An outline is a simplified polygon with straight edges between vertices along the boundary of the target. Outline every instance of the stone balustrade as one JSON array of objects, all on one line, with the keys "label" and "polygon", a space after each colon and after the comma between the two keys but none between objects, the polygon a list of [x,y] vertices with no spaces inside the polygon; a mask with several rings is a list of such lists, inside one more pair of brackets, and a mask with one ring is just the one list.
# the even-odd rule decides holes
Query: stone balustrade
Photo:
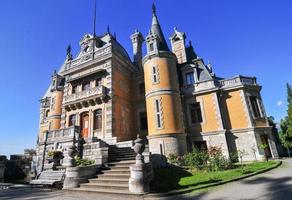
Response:
[{"label": "stone balustrade", "polygon": [[63,102],[64,104],[68,104],[81,100],[87,99],[93,97],[101,97],[105,96],[106,92],[106,88],[103,86],[99,86],[97,87],[91,88],[87,90],[82,91],[77,93],[66,96],[64,96]]},{"label": "stone balustrade", "polygon": [[[66,71],[70,71],[71,72],[77,70],[81,69],[79,68],[87,67],[82,65],[82,64],[87,62],[92,61],[93,56],[92,55],[92,51],[89,52],[82,55],[80,55],[75,59],[66,63],[65,62],[65,67]],[[94,60],[95,62],[98,61],[105,59],[107,56],[111,54],[111,45],[106,45],[108,46],[103,47],[100,49],[96,48],[94,55]]]},{"label": "stone balustrade", "polygon": [[75,137],[78,137],[79,133],[79,131],[78,127],[74,126],[71,127],[62,129],[51,131],[48,132],[47,137],[47,142],[60,140],[64,140],[64,139],[68,138],[72,139],[75,135]]},{"label": "stone balustrade", "polygon": [[256,78],[252,77],[248,77],[238,76],[230,79],[220,80],[219,79],[219,83],[222,88],[232,87],[248,85],[251,86],[257,86]]}]

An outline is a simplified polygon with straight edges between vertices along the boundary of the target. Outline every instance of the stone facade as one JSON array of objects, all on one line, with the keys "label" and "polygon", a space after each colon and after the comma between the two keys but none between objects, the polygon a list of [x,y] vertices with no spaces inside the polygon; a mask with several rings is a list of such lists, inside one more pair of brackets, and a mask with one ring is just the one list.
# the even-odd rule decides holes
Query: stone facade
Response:
[{"label": "stone facade", "polygon": [[51,85],[41,100],[40,117],[37,150],[37,161],[38,171],[42,171],[48,151],[53,150],[62,151],[65,156],[64,162],[66,162],[66,153],[69,146],[76,145],[80,156],[94,160],[98,164],[103,164],[107,162],[108,155],[107,151],[108,145],[123,145],[123,142],[132,141],[138,133],[149,138],[149,150],[153,155],[157,154],[166,157],[170,154],[183,154],[195,147],[199,148],[220,147],[227,158],[231,152],[243,149],[247,152],[244,156],[244,160],[262,159],[265,152],[259,149],[259,143],[269,143],[269,148],[264,151],[273,157],[278,157],[260,93],[261,87],[257,82],[255,77],[236,76],[230,79],[224,79],[216,76],[210,63],[205,64],[202,58],[198,57],[191,43],[185,44],[186,34],[175,29],[170,38],[172,50],[169,50],[156,14],[156,10],[153,6],[151,30],[145,39],[147,48],[144,58],[142,58],[142,47],[144,40],[142,33],[135,31],[131,38],[133,46],[133,61],[129,56],[127,52],[112,34],[108,32],[100,36],[86,34],[80,41],[80,51],[76,57],[72,56],[69,47],[66,59],[58,72],[53,72]]}]

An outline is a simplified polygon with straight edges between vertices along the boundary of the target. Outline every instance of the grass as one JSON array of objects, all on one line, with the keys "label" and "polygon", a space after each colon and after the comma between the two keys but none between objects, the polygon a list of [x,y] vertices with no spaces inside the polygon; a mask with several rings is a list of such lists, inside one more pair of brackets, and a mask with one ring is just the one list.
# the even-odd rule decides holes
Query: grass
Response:
[{"label": "grass", "polygon": [[194,189],[205,186],[212,185],[216,183],[228,181],[236,179],[242,176],[257,172],[262,170],[271,168],[276,166],[280,161],[269,161],[267,162],[255,162],[248,164],[242,166],[238,164],[232,169],[221,171],[210,172],[206,171],[185,170],[181,168],[176,166],[172,166],[168,168],[155,170],[155,175],[156,179],[153,189],[154,187],[155,192],[165,192],[173,190],[179,190],[188,188],[192,188]]}]

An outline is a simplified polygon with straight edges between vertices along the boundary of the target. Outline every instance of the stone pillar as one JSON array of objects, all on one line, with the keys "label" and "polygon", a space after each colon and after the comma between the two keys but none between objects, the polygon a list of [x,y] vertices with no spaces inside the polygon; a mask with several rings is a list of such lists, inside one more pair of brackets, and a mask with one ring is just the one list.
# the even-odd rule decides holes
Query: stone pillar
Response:
[{"label": "stone pillar", "polygon": [[150,163],[143,163],[141,164],[136,164],[130,165],[131,177],[130,175],[129,184],[129,190],[131,193],[138,194],[142,194],[146,193],[150,191],[150,177],[152,176],[149,176],[149,167]]},{"label": "stone pillar", "polygon": [[4,182],[4,176],[5,166],[6,156],[2,155],[0,155],[0,182]]},{"label": "stone pillar", "polygon": [[141,138],[139,134],[134,142],[135,143],[134,148],[135,153],[137,153],[136,159],[136,163],[132,165],[130,165],[130,169],[131,173],[129,181],[129,190],[131,193],[138,194],[143,194],[149,192],[150,188],[150,182],[152,179],[152,167],[151,162],[147,163],[144,162],[144,157],[142,154],[145,149],[145,138]]}]

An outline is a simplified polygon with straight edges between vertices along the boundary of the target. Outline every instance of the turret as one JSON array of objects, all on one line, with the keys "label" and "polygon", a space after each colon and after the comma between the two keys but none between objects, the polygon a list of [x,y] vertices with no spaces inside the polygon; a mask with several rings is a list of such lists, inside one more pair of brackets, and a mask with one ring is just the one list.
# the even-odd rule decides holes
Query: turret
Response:
[{"label": "turret", "polygon": [[185,44],[185,39],[186,37],[184,32],[180,32],[175,28],[174,27],[174,32],[170,38],[171,45],[172,47],[172,51],[176,56],[179,64],[187,62],[187,56]]},{"label": "turret", "polygon": [[63,89],[64,81],[63,77],[59,75],[55,70],[52,76],[52,82],[50,87],[51,95],[51,99],[49,111],[48,116],[49,125],[48,129],[51,130],[56,130],[60,128],[61,126],[61,119],[62,109],[63,93]]},{"label": "turret", "polygon": [[140,69],[142,69],[142,44],[144,41],[143,35],[141,33],[136,30],[135,31],[131,36],[130,39],[131,37],[133,48],[133,54],[134,58],[133,60],[135,65]]},{"label": "turret", "polygon": [[159,22],[157,18],[155,6],[153,4],[152,22],[151,29],[146,38],[147,52],[146,56],[143,59],[143,64],[145,84],[145,92],[147,111],[148,131],[149,149],[152,154],[158,154],[166,156],[166,157],[171,154],[178,155],[182,155],[186,150],[186,137],[184,130],[182,110],[177,73],[177,61],[176,57],[169,49],[163,35]]}]

